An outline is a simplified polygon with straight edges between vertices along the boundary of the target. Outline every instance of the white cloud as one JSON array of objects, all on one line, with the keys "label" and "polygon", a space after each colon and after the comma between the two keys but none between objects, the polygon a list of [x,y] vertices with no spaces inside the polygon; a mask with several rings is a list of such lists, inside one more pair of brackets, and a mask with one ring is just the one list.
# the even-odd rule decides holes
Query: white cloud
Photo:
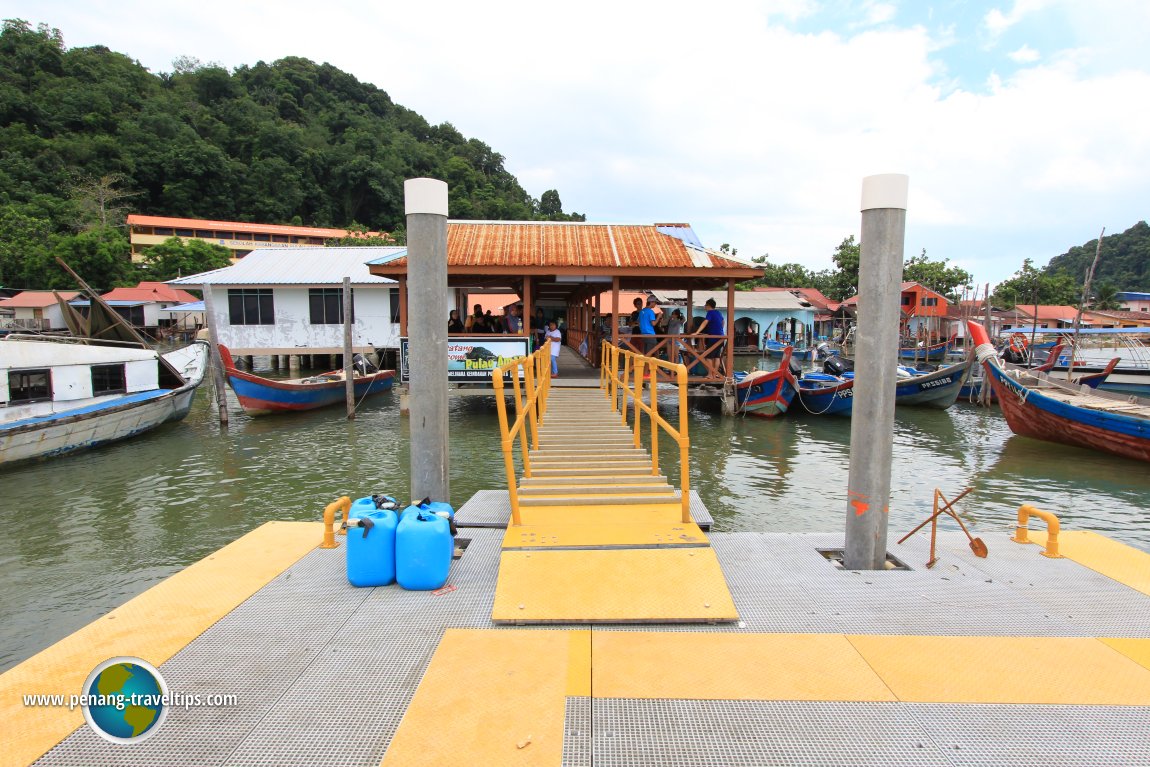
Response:
[{"label": "white cloud", "polygon": [[984,16],[984,23],[988,30],[993,36],[997,36],[1020,23],[1027,16],[1054,4],[1054,0],[1015,0],[1013,7],[1004,12],[997,8],[992,9]]},{"label": "white cloud", "polygon": [[[826,269],[836,244],[858,229],[861,178],[879,172],[908,172],[911,185],[906,251],[959,262],[981,280],[1006,278],[1027,256],[1041,262],[1095,236],[1102,225],[1119,232],[1143,217],[1150,190],[1150,144],[1145,137],[1146,109],[1133,94],[1150,92],[1147,65],[1082,74],[1092,49],[1052,55],[1019,73],[994,75],[983,93],[938,84],[937,50],[963,55],[947,19],[937,19],[946,40],[921,29],[884,25],[855,35],[799,34],[776,21],[814,13],[812,2],[781,2],[765,7],[747,0],[704,12],[697,3],[670,2],[651,12],[627,4],[583,3],[576,14],[539,3],[379,6],[329,3],[321,15],[300,0],[265,7],[204,0],[186,12],[129,2],[99,7],[76,3],[44,20],[62,29],[70,45],[106,44],[163,71],[179,53],[234,66],[295,55],[328,62],[388,91],[394,100],[436,122],[447,121],[506,156],[506,165],[534,196],[558,188],[565,207],[603,222],[688,221],[709,246],[728,241],[748,257],[769,251],[773,259]],[[1043,3],[1019,1],[1002,16],[1017,25]],[[42,20],[31,0],[11,15]]]},{"label": "white cloud", "polygon": [[1040,59],[1039,53],[1028,45],[1024,45],[1007,55],[1009,58],[1017,63],[1024,64],[1034,63]]}]

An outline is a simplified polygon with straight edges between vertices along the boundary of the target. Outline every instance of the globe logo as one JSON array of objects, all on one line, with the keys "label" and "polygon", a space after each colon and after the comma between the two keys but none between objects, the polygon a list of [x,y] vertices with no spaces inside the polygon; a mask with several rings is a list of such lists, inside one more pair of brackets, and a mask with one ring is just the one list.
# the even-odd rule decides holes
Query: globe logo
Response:
[{"label": "globe logo", "polygon": [[85,719],[96,733],[107,740],[120,743],[135,743],[145,740],[157,731],[167,715],[168,688],[158,670],[151,664],[137,657],[121,656],[104,661],[90,673],[81,692],[85,696],[82,708]]}]

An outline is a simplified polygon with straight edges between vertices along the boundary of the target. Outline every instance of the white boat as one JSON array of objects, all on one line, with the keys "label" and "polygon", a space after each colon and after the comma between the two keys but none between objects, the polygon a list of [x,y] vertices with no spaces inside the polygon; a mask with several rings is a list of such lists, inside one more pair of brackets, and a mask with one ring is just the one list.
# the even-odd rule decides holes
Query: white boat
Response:
[{"label": "white boat", "polygon": [[55,455],[125,439],[170,421],[182,420],[190,409],[196,388],[202,382],[207,365],[208,345],[203,340],[161,356],[156,350],[136,345],[92,345],[82,339],[9,336],[0,341],[0,466],[27,459]]}]

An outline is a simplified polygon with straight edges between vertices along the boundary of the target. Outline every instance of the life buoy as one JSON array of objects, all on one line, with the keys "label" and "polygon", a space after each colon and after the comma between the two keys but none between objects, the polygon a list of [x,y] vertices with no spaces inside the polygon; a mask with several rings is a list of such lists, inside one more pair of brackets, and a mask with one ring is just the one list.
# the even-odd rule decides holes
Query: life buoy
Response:
[{"label": "life buoy", "polygon": [[1016,354],[1021,355],[1025,353],[1028,345],[1026,337],[1021,333],[1014,333],[1010,338],[1010,349]]}]

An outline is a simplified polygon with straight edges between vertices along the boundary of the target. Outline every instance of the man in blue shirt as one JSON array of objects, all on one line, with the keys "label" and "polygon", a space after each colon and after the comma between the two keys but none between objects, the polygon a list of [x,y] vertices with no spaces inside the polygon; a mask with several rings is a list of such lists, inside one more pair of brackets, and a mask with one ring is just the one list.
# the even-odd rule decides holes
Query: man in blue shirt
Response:
[{"label": "man in blue shirt", "polygon": [[657,305],[656,299],[652,296],[648,296],[646,306],[639,313],[638,319],[639,333],[644,337],[640,339],[642,354],[649,355],[656,342],[654,338],[647,338],[655,335],[656,314],[653,307]]},{"label": "man in blue shirt", "polygon": [[[725,336],[724,319],[724,314],[718,311],[716,302],[713,298],[707,300],[705,304],[707,310],[705,318],[694,335]],[[719,377],[719,365],[724,343],[713,338],[705,341],[704,346],[715,346],[706,355],[706,364],[712,377]]]}]

